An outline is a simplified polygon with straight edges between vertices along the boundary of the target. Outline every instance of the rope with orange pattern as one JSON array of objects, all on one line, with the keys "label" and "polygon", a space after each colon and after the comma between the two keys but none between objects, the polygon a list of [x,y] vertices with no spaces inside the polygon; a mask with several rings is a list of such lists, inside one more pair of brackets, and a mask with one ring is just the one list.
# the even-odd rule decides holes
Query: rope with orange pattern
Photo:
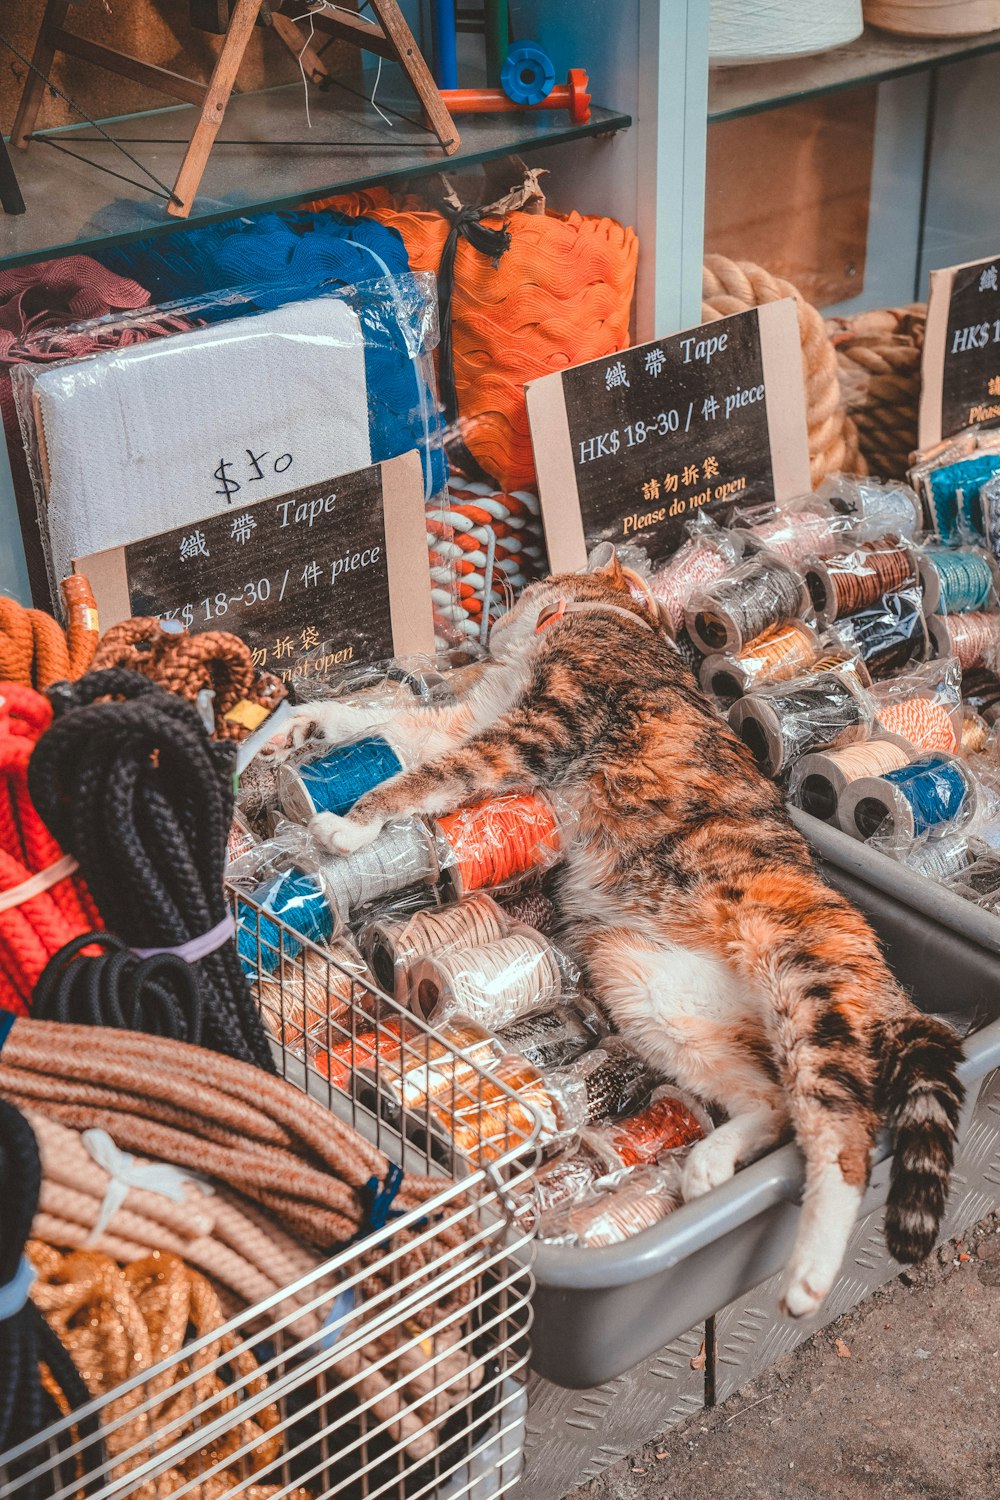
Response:
[{"label": "rope with orange pattern", "polygon": [[97,610],[89,582],[81,575],[71,575],[61,582],[67,613],[67,626],[65,631],[52,615],[40,610],[23,607],[10,597],[0,595],[0,680],[14,682],[24,687],[44,690],[59,681],[75,680],[88,669],[98,642]]}]

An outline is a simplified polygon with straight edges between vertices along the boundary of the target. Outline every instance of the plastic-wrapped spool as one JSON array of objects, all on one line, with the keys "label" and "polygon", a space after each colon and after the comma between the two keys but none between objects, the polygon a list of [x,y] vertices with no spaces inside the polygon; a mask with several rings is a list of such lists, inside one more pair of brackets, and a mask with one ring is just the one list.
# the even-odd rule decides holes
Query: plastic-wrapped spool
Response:
[{"label": "plastic-wrapped spool", "polygon": [[910,550],[888,541],[867,544],[853,552],[814,563],[806,572],[806,584],[818,621],[825,624],[874,606],[888,594],[918,584],[918,570],[916,558]]},{"label": "plastic-wrapped spool", "polygon": [[848,785],[860,776],[878,776],[908,764],[913,757],[913,749],[893,739],[879,737],[835,750],[806,754],[795,765],[793,799],[802,810],[827,823],[836,822],[839,803]]},{"label": "plastic-wrapped spool", "polygon": [[704,658],[699,674],[702,687],[724,702],[731,702],[757,685],[790,678],[807,669],[819,658],[820,648],[814,632],[801,620],[787,620],[775,625],[742,648],[735,656],[715,655]]},{"label": "plastic-wrapped spool", "polygon": [[464,1014],[492,1030],[534,1010],[542,1009],[559,997],[562,977],[552,947],[543,939],[523,931],[478,948],[438,954],[420,959],[409,970],[408,987],[412,1008],[425,1018]]},{"label": "plastic-wrapped spool", "polygon": [[707,1115],[694,1101],[670,1086],[660,1089],[645,1108],[614,1123],[586,1131],[583,1138],[588,1148],[604,1160],[609,1169],[632,1168],[654,1163],[662,1153],[688,1146],[701,1139],[712,1129]]},{"label": "plastic-wrapped spool", "polygon": [[842,829],[856,837],[867,839],[877,834],[895,839],[911,839],[951,826],[969,810],[975,799],[974,785],[966,768],[956,758],[937,755],[921,758],[907,766],[878,777],[862,777],[852,782],[845,790],[838,809],[838,820]]},{"label": "plastic-wrapped spool", "polygon": [[[883,535],[893,534],[910,541],[922,524],[922,507],[920,499],[912,488],[901,481],[884,481],[865,475],[829,474],[819,486],[818,494],[841,514],[857,518],[867,523],[865,530],[869,535],[877,531]],[[915,440],[907,446],[907,455],[915,444]],[[897,468],[906,469],[905,461]]]},{"label": "plastic-wrapped spool", "polygon": [[964,834],[956,833],[914,846],[905,851],[902,861],[910,868],[929,879],[942,880],[963,870],[974,858],[968,839]]},{"label": "plastic-wrapped spool", "polygon": [[329,900],[345,923],[352,913],[377,901],[384,900],[412,887],[433,885],[441,874],[432,835],[426,826],[416,819],[403,823],[388,825],[373,844],[347,856],[323,859],[320,871],[324,888]]},{"label": "plastic-wrapped spool", "polygon": [[828,556],[835,552],[843,535],[844,523],[835,516],[814,514],[810,512],[794,512],[780,515],[749,527],[751,536],[769,550],[794,567],[800,567],[811,558]]},{"label": "plastic-wrapped spool", "polygon": [[327,942],[339,925],[322,884],[316,876],[289,869],[251,892],[251,899],[262,909],[259,915],[251,908],[243,906],[238,921],[237,946],[244,972],[251,976],[259,972],[271,974],[277,970],[283,958],[295,957],[303,946],[276,924],[274,917],[303,938],[316,943]]},{"label": "plastic-wrapped spool", "polygon": [[593,1038],[582,1018],[569,1008],[564,1007],[519,1018],[496,1032],[497,1039],[507,1051],[519,1053],[528,1062],[538,1068],[557,1068],[563,1066],[588,1048]]},{"label": "plastic-wrapped spool", "polygon": [[921,555],[919,563],[925,610],[930,614],[945,614],[979,612],[987,610],[1000,589],[1000,570],[992,556],[982,550],[966,548],[952,551],[930,549]]},{"label": "plastic-wrapped spool", "polygon": [[933,614],[926,622],[935,657],[955,656],[965,673],[968,669],[991,667],[1000,643],[1000,614],[984,612],[945,616]]},{"label": "plastic-wrapped spool", "polygon": [[300,1052],[328,1048],[350,1032],[352,1011],[363,992],[357,986],[357,980],[371,983],[371,977],[359,953],[347,939],[338,939],[329,946],[327,958],[309,949],[300,959],[285,963],[273,976],[261,980],[258,996],[264,1022],[282,1046]]},{"label": "plastic-wrapped spool", "polygon": [[555,1237],[558,1241],[584,1248],[598,1249],[620,1244],[647,1229],[652,1228],[681,1205],[682,1199],[678,1177],[649,1168],[606,1191],[590,1197],[575,1206],[570,1206],[558,1220]]},{"label": "plastic-wrapped spool", "polygon": [[421,910],[406,918],[377,920],[368,925],[361,935],[362,946],[380,986],[398,999],[404,1000],[408,989],[406,974],[409,966],[424,956],[486,945],[507,936],[512,922],[486,892],[477,892],[454,905],[438,909]]},{"label": "plastic-wrapped spool", "polygon": [[487,887],[501,886],[536,870],[547,868],[561,852],[562,836],[555,810],[547,799],[539,794],[501,796],[462,808],[437,820],[436,827],[454,857],[444,865],[444,876],[458,896]]},{"label": "plastic-wrapped spool", "polygon": [[808,601],[798,577],[788,567],[765,560],[758,560],[741,570],[742,576],[712,584],[705,597],[696,596],[685,610],[686,628],[703,653],[739,653],[745,644],[757,638],[772,626],[799,614]]},{"label": "plastic-wrapped spool", "polygon": [[692,540],[685,543],[671,559],[654,573],[650,580],[650,590],[665,614],[672,633],[676,635],[683,627],[687,602],[694,589],[712,584],[723,577],[734,564],[721,552],[710,546]]},{"label": "plastic-wrapped spool", "polygon": [[867,739],[874,721],[874,710],[869,708],[850,684],[845,672],[831,671],[770,693],[750,694],[738,700],[729,711],[729,723],[751,751],[758,764],[771,776],[778,775],[802,755],[818,749],[837,748]]},{"label": "plastic-wrapped spool", "polygon": [[402,770],[402,763],[392,746],[381,736],[370,736],[338,747],[316,760],[296,766],[283,763],[278,770],[278,789],[282,810],[293,820],[306,825],[317,813],[330,812],[342,817],[364,794]]},{"label": "plastic-wrapped spool", "polygon": [[877,606],[844,617],[836,622],[835,633],[855,650],[873,677],[888,677],[912,662],[921,660],[926,656],[928,644],[928,626],[924,618],[918,590],[912,589],[886,595]]},{"label": "plastic-wrapped spool", "polygon": [[989,724],[993,724],[1000,720],[1000,678],[986,667],[973,667],[963,672],[962,683],[962,700],[971,707]]},{"label": "plastic-wrapped spool", "polygon": [[958,738],[952,716],[944,705],[932,697],[919,695],[912,698],[890,703],[879,710],[879,720],[888,733],[902,738],[920,752],[940,751],[951,754],[958,749]]}]

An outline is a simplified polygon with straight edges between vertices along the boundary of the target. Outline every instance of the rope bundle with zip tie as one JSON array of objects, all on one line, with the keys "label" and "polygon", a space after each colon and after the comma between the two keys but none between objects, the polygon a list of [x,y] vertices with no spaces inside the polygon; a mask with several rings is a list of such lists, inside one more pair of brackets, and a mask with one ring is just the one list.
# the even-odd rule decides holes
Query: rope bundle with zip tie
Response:
[{"label": "rope bundle with zip tie", "polygon": [[406,918],[376,920],[362,932],[361,941],[379,984],[398,999],[404,999],[409,990],[407,970],[418,960],[429,955],[482,946],[507,936],[512,922],[486,892],[477,892],[452,906],[419,911]]},{"label": "rope bundle with zip tie", "polygon": [[917,584],[919,575],[917,561],[913,553],[900,545],[894,537],[875,542],[865,543],[855,550],[813,564],[806,573],[806,584],[819,621],[826,623],[874,606],[888,594]]},{"label": "rope bundle with zip tie", "polygon": [[91,673],[55,694],[55,719],[32,752],[28,781],[35,805],[54,837],[77,859],[105,925],[144,958],[160,951],[178,951],[196,965],[205,1045],[273,1071],[274,1066],[263,1025],[250,994],[231,935],[222,881],[233,805],[231,748],[211,743],[194,707],[135,673],[114,669]]},{"label": "rope bundle with zip tie", "polygon": [[47,963],[64,945],[98,925],[97,911],[73,859],[64,854],[39,815],[29,793],[28,770],[35,743],[52,721],[50,701],[30,689],[11,683],[0,683],[0,968],[0,1009],[23,1014],[30,1008],[32,992]]},{"label": "rope bundle with zip tie", "polygon": [[[218,1178],[271,1213],[292,1233],[324,1251],[348,1242],[364,1227],[367,1184],[384,1180],[390,1166],[384,1156],[323,1106],[279,1078],[231,1058],[183,1043],[126,1032],[15,1019],[0,1055],[0,1096],[78,1129],[104,1129],[121,1149],[136,1151]],[[423,1203],[440,1190],[442,1181],[406,1173],[396,1195],[396,1207],[405,1210]]]},{"label": "rope bundle with zip tie", "polygon": [[927,626],[936,656],[955,656],[964,672],[974,668],[994,668],[1000,645],[1000,613],[972,612],[965,614],[929,617]]},{"label": "rope bundle with zip tie", "polygon": [[[114,1027],[201,1044],[202,1016],[196,974],[191,966],[174,954],[158,954],[142,960],[121,940],[106,932],[90,932],[73,939],[52,957],[35,985],[30,1012],[35,1019]],[[86,954],[87,949],[104,950]]]},{"label": "rope bundle with zip tie", "polygon": [[435,954],[418,960],[408,971],[408,989],[412,1007],[426,1018],[442,1019],[450,1015],[466,1015],[491,1030],[503,1026],[532,1011],[543,1009],[559,998],[562,980],[554,952],[546,940],[523,930],[481,947]]},{"label": "rope bundle with zip tie", "polygon": [[951,551],[930,548],[920,556],[920,572],[924,595],[924,607],[927,612],[945,615],[987,610],[996,600],[995,566],[985,552],[968,548]]},{"label": "rope bundle with zip tie", "polygon": [[804,587],[795,573],[787,566],[761,558],[739,566],[730,578],[725,578],[692,595],[685,611],[686,624],[691,637],[702,652],[739,652],[745,644],[758,638],[770,627],[799,615],[804,603]]},{"label": "rope bundle with zip tie", "polygon": [[285,686],[269,673],[257,673],[249,648],[236,635],[221,631],[208,631],[191,635],[172,621],[163,622],[154,617],[134,617],[110,628],[101,639],[93,659],[93,670],[119,667],[139,672],[160,686],[194,703],[202,693],[212,694],[211,707],[217,739],[240,740],[256,729],[287,695]]},{"label": "rope bundle with zip tie", "polygon": [[[207,1347],[184,1359],[184,1345],[223,1328],[226,1318],[219,1295],[210,1282],[175,1255],[161,1250],[120,1268],[112,1258],[95,1250],[75,1250],[66,1255],[37,1239],[29,1247],[38,1276],[31,1296],[81,1367],[90,1397],[110,1397],[102,1403],[109,1470],[106,1481],[116,1488],[151,1458],[188,1439],[194,1451],[163,1473],[122,1490],[135,1500],[151,1500],[195,1486],[199,1494],[219,1500],[238,1484],[243,1495],[261,1500],[281,1493],[291,1500],[309,1500],[308,1492],[298,1487],[290,1491],[275,1483],[240,1485],[250,1464],[263,1475],[282,1460],[279,1408],[272,1402],[242,1413],[242,1401],[252,1402],[268,1389],[254,1354],[232,1333],[220,1333]],[[159,1365],[162,1360],[172,1360],[168,1377],[154,1378],[116,1398],[113,1392],[118,1385]],[[228,1429],[203,1445],[198,1441],[199,1425],[207,1417],[230,1417]],[[178,1400],[172,1384],[197,1372],[197,1384]],[[200,1478],[207,1467],[215,1471],[207,1489]],[[216,1359],[222,1369],[210,1369]]]},{"label": "rope bundle with zip tie", "polygon": [[459,895],[490,887],[499,886],[536,870],[547,868],[560,855],[562,836],[556,811],[545,797],[535,794],[497,797],[464,807],[436,821],[436,827],[454,856],[454,861],[443,868],[446,877]]},{"label": "rope bundle with zip tie", "polygon": [[[484,612],[518,596],[528,584],[543,576],[548,568],[538,497],[525,489],[504,493],[482,483],[461,479],[448,479],[446,508],[428,510],[426,518],[434,604],[446,619],[458,624],[465,636],[478,639],[482,634]],[[452,593],[456,571],[458,575],[458,598]]]},{"label": "rope bundle with zip tie", "polygon": [[[0,1224],[0,1454],[42,1433],[67,1411],[87,1402],[87,1389],[69,1353],[28,1296],[35,1275],[25,1252],[40,1191],[41,1166],[37,1144],[30,1124],[16,1108],[0,1098],[0,1197],[4,1206]],[[48,1478],[19,1487],[16,1492],[30,1500],[46,1500],[56,1482],[72,1486],[77,1473],[73,1457],[66,1457]],[[97,1444],[97,1458],[101,1458],[96,1419],[92,1415],[78,1423],[77,1439]],[[31,1469],[37,1460],[30,1453],[24,1460],[5,1467],[5,1478],[17,1485],[18,1474]],[[74,1442],[72,1430],[57,1442],[60,1448]],[[95,1486],[85,1485],[77,1493],[94,1493]]]},{"label": "rope bundle with zip tie", "polygon": [[75,574],[63,579],[61,586],[67,612],[67,625],[65,631],[52,616],[40,610],[24,608],[8,596],[0,596],[0,680],[16,682],[23,686],[43,690],[58,681],[76,679],[88,669],[98,642],[97,609],[89,583],[85,577]]}]

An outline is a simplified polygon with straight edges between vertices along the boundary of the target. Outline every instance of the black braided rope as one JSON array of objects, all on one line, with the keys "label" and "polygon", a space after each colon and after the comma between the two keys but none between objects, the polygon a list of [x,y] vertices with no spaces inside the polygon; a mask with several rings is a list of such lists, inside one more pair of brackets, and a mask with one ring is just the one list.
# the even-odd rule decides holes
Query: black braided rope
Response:
[{"label": "black braided rope", "polygon": [[[164,954],[141,959],[120,939],[107,932],[95,932],[75,938],[50,958],[35,987],[30,1007],[32,1019],[119,1028],[200,1045],[202,1038],[202,1018],[197,976],[192,966],[177,956]],[[84,954],[83,949],[96,946],[106,951],[96,954]]]},{"label": "black braided rope", "polygon": [[[223,883],[227,841],[232,816],[234,751],[229,743],[211,743],[194,707],[134,672],[116,668],[87,674],[74,684],[60,684],[50,693],[56,718],[37,743],[29,764],[29,791],[39,813],[62,848],[75,857],[106,927],[133,948],[177,947],[210,931],[228,915]],[[229,940],[193,966],[199,987],[202,1045],[274,1072],[274,1064],[259,1011],[254,1004],[233,941]]]},{"label": "black braided rope", "polygon": [[[56,1489],[57,1475],[51,1470],[30,1481],[23,1478],[48,1454],[40,1448],[5,1464],[2,1455],[41,1434],[63,1416],[53,1392],[42,1385],[39,1366],[44,1365],[71,1412],[89,1402],[90,1396],[67,1350],[30,1298],[18,1312],[0,1322],[0,1466],[19,1500],[43,1500]],[[0,1099],[0,1273],[0,1287],[9,1284],[17,1274],[37,1208],[41,1182],[41,1165],[35,1136],[25,1117],[12,1105]],[[63,1459],[58,1466],[59,1485],[71,1485],[80,1469],[99,1471],[105,1462],[97,1420],[91,1415],[63,1434],[59,1446],[66,1447],[77,1437],[86,1444],[81,1456]],[[91,1493],[99,1480],[79,1488],[78,1493]],[[0,1481],[0,1494],[8,1491]]]}]

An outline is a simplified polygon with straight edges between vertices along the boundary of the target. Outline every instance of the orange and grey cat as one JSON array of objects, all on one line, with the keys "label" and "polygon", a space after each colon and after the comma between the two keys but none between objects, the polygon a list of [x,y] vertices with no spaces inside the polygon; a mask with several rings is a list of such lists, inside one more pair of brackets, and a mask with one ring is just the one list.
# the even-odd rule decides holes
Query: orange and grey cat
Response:
[{"label": "orange and grey cat", "polygon": [[[375,839],[387,818],[413,814],[435,815],[494,794],[557,786],[579,817],[558,881],[564,937],[623,1035],[656,1066],[730,1117],[689,1154],[684,1185],[687,1198],[706,1192],[792,1128],[807,1162],[807,1180],[798,1233],[786,1274],[782,1306],[794,1317],[814,1312],[834,1282],[867,1180],[872,1144],[880,1118],[892,1128],[896,1151],[886,1222],[887,1245],[899,1261],[920,1260],[934,1244],[944,1205],[963,1090],[955,1071],[960,1051],[950,1031],[919,1013],[891,977],[868,924],[818,875],[806,844],[787,818],[778,789],[759,772],[745,747],[713,711],[646,606],[633,599],[614,558],[604,569],[533,584],[492,630],[493,664],[460,705],[393,718],[394,740],[407,736],[421,763],[366,794],[344,818],[320,814],[313,831],[334,852],[347,853]],[[292,723],[293,740],[315,731],[337,740],[373,727],[386,713],[334,703],[305,706]]]}]

